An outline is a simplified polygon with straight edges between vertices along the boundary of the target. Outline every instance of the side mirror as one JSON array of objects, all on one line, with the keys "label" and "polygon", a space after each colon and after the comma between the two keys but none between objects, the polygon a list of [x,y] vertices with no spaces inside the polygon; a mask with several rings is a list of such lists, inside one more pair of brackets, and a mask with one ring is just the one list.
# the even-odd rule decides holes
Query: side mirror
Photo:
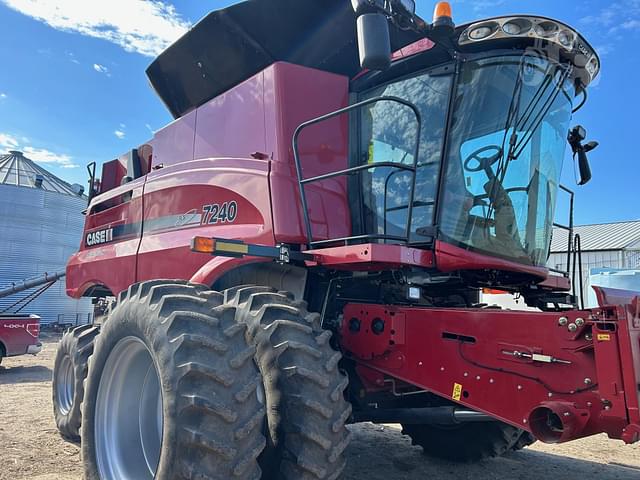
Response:
[{"label": "side mirror", "polygon": [[363,69],[376,70],[385,70],[391,65],[391,52],[389,26],[387,18],[383,13],[366,13],[357,16],[357,33],[360,64]]},{"label": "side mirror", "polygon": [[589,182],[592,178],[592,174],[590,166],[587,155],[585,151],[581,149],[577,152],[578,168],[579,176],[578,185],[583,185]]},{"label": "side mirror", "polygon": [[569,130],[568,140],[573,152],[575,159],[577,156],[577,164],[579,177],[577,183],[579,185],[583,185],[589,182],[592,178],[592,174],[587,154],[590,151],[594,149],[598,146],[598,142],[592,141],[584,145],[582,143],[586,138],[586,131],[583,126],[578,125]]}]

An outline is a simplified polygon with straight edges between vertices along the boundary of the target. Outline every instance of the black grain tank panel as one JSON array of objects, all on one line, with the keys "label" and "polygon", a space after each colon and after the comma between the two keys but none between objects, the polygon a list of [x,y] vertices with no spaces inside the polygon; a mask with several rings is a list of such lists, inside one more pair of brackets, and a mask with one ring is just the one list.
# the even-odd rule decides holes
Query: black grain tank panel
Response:
[{"label": "black grain tank panel", "polygon": [[[285,61],[352,77],[360,71],[356,35],[355,19],[350,0],[249,0],[209,14],[153,61],[146,72],[152,86],[175,118],[179,117],[217,96],[278,61]],[[392,50],[396,50],[418,39],[418,35],[412,32],[403,31],[391,26]]]}]

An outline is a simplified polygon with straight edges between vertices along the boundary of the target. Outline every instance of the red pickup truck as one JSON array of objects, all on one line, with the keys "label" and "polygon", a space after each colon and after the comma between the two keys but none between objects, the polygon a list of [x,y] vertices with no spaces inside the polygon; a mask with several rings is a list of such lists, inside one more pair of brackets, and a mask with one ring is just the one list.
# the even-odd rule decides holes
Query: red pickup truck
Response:
[{"label": "red pickup truck", "polygon": [[27,354],[31,354],[35,355],[41,351],[42,345],[39,340],[40,326],[40,317],[36,315],[20,314],[12,315],[0,315],[0,363],[4,357],[15,356]]}]

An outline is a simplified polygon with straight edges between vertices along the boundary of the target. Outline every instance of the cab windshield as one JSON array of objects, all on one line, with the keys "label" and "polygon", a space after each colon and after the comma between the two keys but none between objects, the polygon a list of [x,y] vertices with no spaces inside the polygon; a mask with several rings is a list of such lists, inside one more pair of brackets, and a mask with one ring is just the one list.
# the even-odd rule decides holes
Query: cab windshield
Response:
[{"label": "cab windshield", "polygon": [[[385,167],[373,168],[362,176],[363,225],[366,231],[389,235],[405,235],[408,220],[410,224],[409,242],[416,244],[432,242],[436,231],[439,238],[454,245],[530,265],[543,266],[547,259],[559,180],[574,96],[567,67],[535,55],[523,54],[485,58],[462,63],[456,86],[452,88],[453,75],[427,72],[393,82],[367,92],[363,98],[391,95],[412,101],[421,112],[422,123],[412,218],[408,219],[409,188],[412,172]],[[390,161],[412,164],[417,130],[407,111],[389,112],[390,107],[382,102],[371,105],[360,117],[360,158],[369,164]],[[446,161],[442,162],[443,140],[448,137]],[[442,189],[438,192],[441,164],[444,165]],[[455,92],[455,99],[450,103],[451,91]],[[445,128],[450,115],[448,133]]]},{"label": "cab windshield", "polygon": [[539,57],[527,55],[488,58],[463,64],[453,109],[439,228],[444,240],[488,254],[536,266],[543,266],[547,260],[558,186],[567,139],[573,99],[568,68]]}]

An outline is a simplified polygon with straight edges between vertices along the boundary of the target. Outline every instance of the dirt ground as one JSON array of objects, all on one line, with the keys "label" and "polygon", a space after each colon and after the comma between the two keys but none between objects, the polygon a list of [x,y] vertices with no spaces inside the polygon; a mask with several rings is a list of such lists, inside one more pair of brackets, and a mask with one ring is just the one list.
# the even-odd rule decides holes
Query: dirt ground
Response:
[{"label": "dirt ground", "polygon": [[[391,479],[418,480],[446,478],[468,480],[540,480],[544,479],[565,480],[640,480],[640,445],[631,446],[599,436],[558,446],[537,444],[521,452],[471,465],[459,465],[427,458],[400,433],[399,426],[361,424],[350,427],[353,432],[353,440],[347,452],[348,466],[343,476],[344,480],[387,480]],[[37,357],[27,356],[4,359],[0,372],[0,480],[78,480],[82,479],[79,447],[62,439],[57,433],[52,414],[51,395],[51,376],[57,342],[45,340],[43,350]]]}]

